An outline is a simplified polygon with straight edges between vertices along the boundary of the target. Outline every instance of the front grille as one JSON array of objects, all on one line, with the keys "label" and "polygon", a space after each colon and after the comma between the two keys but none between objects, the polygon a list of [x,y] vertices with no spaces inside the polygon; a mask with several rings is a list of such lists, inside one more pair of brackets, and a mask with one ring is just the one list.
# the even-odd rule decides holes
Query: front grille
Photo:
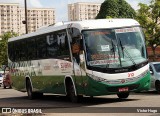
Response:
[{"label": "front grille", "polygon": [[129,91],[131,91],[138,88],[139,86],[139,84],[134,84],[132,85],[125,86],[115,87],[109,87],[106,89],[110,92],[119,92],[119,88],[123,88],[128,87]]}]

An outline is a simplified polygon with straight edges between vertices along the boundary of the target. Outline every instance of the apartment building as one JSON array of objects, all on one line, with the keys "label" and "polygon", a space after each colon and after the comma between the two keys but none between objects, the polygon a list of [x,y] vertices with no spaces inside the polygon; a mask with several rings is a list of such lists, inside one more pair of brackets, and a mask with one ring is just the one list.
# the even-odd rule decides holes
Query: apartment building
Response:
[{"label": "apartment building", "polygon": [[[18,3],[9,3],[5,4],[0,3],[0,35],[8,31],[12,31],[18,33],[19,35],[26,34],[25,25],[21,22],[25,20],[25,9],[20,7]],[[32,32],[36,31],[40,27],[52,24],[56,23],[55,22],[55,9],[47,8],[29,8],[27,9],[27,13],[28,31],[29,33]]]},{"label": "apartment building", "polygon": [[80,2],[76,2],[78,3],[68,4],[68,20],[70,21],[83,20],[94,19],[97,15],[99,12],[101,4],[99,3],[94,3]]},{"label": "apartment building", "polygon": [[19,33],[20,33],[20,21],[19,8],[19,4],[14,3],[12,4],[0,4],[0,35],[8,31],[13,31]]},{"label": "apartment building", "polygon": [[28,21],[27,19],[28,23],[28,32],[33,32],[37,30],[37,29],[46,25],[50,25],[55,23],[55,17],[54,13],[55,13],[53,9],[46,8],[44,9],[28,9],[28,14],[27,12],[28,16]]}]

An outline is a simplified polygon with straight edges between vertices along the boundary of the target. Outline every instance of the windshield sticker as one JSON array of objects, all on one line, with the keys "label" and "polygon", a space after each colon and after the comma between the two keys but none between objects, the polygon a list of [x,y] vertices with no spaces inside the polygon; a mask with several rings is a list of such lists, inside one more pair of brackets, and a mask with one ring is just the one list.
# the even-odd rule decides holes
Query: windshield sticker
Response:
[{"label": "windshield sticker", "polygon": [[138,27],[134,27],[134,29],[136,32],[140,32],[140,28]]},{"label": "windshield sticker", "polygon": [[90,61],[89,63],[91,66],[96,65],[100,65],[109,64],[113,64],[118,62],[118,60],[98,60],[94,61]]},{"label": "windshield sticker", "polygon": [[101,51],[110,51],[110,46],[108,45],[101,45]]},{"label": "windshield sticker", "polygon": [[98,35],[106,35],[111,33],[107,31],[101,31],[103,32],[97,31],[99,32],[95,31],[97,32],[91,32],[92,37],[93,36]]},{"label": "windshield sticker", "polygon": [[138,32],[137,28],[125,28],[121,29],[115,29],[116,34],[117,33],[121,33],[134,32]]},{"label": "windshield sticker", "polygon": [[95,55],[91,55],[92,60],[98,60],[109,59],[113,58],[111,59],[115,58],[119,58],[119,55],[114,55],[100,54],[93,54]]}]

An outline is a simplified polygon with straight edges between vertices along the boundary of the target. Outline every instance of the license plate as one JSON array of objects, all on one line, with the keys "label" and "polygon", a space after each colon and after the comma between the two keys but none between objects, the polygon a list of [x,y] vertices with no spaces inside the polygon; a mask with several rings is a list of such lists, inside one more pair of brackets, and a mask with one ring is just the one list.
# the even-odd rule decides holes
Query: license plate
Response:
[{"label": "license plate", "polygon": [[125,88],[119,88],[119,92],[125,92],[129,90],[128,87],[123,87]]}]

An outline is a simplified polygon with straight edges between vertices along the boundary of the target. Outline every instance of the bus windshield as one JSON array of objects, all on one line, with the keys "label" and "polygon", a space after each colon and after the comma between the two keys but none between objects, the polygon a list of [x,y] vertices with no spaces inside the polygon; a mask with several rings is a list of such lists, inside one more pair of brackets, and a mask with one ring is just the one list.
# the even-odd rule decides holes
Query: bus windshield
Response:
[{"label": "bus windshield", "polygon": [[87,64],[88,66],[106,68],[120,68],[127,67],[141,63],[147,60],[146,51],[145,45],[144,38],[142,31],[140,27],[130,27],[126,28],[108,29],[89,30],[86,30],[82,31],[83,37],[84,37],[86,53]]}]

